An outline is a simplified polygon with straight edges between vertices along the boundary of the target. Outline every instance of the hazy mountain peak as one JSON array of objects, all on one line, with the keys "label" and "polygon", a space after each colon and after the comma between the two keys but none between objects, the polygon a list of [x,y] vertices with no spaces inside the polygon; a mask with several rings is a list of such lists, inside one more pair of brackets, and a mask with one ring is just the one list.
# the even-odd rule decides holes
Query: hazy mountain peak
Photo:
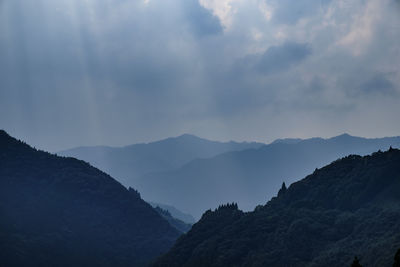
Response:
[{"label": "hazy mountain peak", "polygon": [[189,145],[193,143],[206,142],[214,142],[207,139],[205,139],[195,135],[187,133],[186,133],[173,137],[171,137],[157,141],[148,144],[156,144],[172,142],[177,143],[188,143]]},{"label": "hazy mountain peak", "polygon": [[276,144],[280,143],[289,144],[295,144],[300,142],[304,140],[303,139],[297,138],[281,138],[283,139],[278,139],[274,140],[271,144]]},{"label": "hazy mountain peak", "polygon": [[[163,143],[171,141],[195,141],[202,140],[209,141],[192,134],[186,133],[180,135],[166,138],[155,141],[149,142],[144,144],[156,144]],[[130,145],[133,146],[135,145]]]},{"label": "hazy mountain peak", "polygon": [[335,140],[340,139],[347,139],[358,138],[362,138],[360,137],[353,136],[347,133],[344,133],[342,134],[328,139],[334,140],[337,139]]},{"label": "hazy mountain peak", "polygon": [[207,140],[205,139],[192,134],[188,133],[185,133],[180,135],[174,138],[179,139],[198,139]]}]

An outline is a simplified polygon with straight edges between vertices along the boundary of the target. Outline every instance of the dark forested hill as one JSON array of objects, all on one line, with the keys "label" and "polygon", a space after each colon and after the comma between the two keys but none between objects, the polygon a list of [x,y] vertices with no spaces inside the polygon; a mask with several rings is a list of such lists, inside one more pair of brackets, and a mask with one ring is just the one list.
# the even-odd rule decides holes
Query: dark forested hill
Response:
[{"label": "dark forested hill", "polygon": [[61,155],[74,157],[88,162],[94,166],[110,174],[126,186],[135,186],[135,180],[142,175],[151,172],[172,170],[178,168],[194,159],[212,157],[225,152],[242,150],[250,148],[258,148],[264,144],[256,143],[219,142],[206,140],[193,135],[185,134],[180,136],[145,144],[138,144],[122,147],[80,147],[60,152]]},{"label": "dark forested hill", "polygon": [[38,151],[0,131],[0,266],[141,266],[170,247],[179,235],[179,232],[157,213],[150,205],[143,201],[135,190],[126,188],[106,174],[84,162],[73,158],[64,158]]},{"label": "dark forested hill", "polygon": [[287,189],[283,186],[276,197],[263,206],[258,206],[254,212],[243,213],[234,204],[222,206],[216,210],[205,212],[199,222],[195,224],[187,234],[182,236],[168,253],[160,258],[153,266],[342,266],[349,266],[356,255],[364,266],[392,266],[395,253],[400,247],[400,150],[391,149],[386,152],[377,152],[370,156],[348,156],[316,171],[302,180],[293,184]]},{"label": "dark forested hill", "polygon": [[219,203],[237,202],[240,208],[247,210],[253,210],[256,205],[263,204],[274,195],[284,181],[288,184],[297,181],[306,175],[338,158],[353,154],[365,155],[380,150],[387,150],[391,145],[395,148],[400,148],[400,137],[369,139],[352,136],[345,134],[329,139],[315,138],[303,140],[281,140],[259,148],[225,153],[212,158],[195,160],[176,170],[165,172],[152,173],[145,175],[135,183],[135,187],[140,191],[144,199],[160,203],[168,203],[185,212],[191,213],[197,220],[206,209],[218,207]]}]

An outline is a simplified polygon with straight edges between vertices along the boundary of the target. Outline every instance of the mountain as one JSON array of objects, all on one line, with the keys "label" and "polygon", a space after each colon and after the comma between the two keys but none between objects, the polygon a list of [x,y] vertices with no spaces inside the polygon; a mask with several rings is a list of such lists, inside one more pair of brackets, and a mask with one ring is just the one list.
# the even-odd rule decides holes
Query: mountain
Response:
[{"label": "mountain", "polygon": [[338,160],[323,168],[316,171],[302,180],[293,184],[288,189],[284,184],[276,197],[272,198],[266,205],[257,207],[253,212],[241,212],[235,204],[224,205],[213,211],[208,210],[187,234],[180,237],[171,250],[156,261],[152,266],[305,266],[349,266],[356,255],[363,266],[392,266],[395,253],[400,247],[400,150],[391,149],[386,152],[379,152],[364,157],[352,155]]},{"label": "mountain", "polygon": [[169,212],[168,210],[165,210],[161,208],[158,206],[157,205],[154,209],[165,219],[170,223],[170,225],[177,229],[180,232],[184,233],[188,232],[191,228],[192,224],[188,224],[178,219],[173,217]]},{"label": "mountain", "polygon": [[154,207],[152,208],[160,207],[160,208],[169,212],[171,216],[187,224],[193,225],[196,221],[195,219],[192,215],[185,213],[184,213],[172,206],[158,203],[150,202],[148,203]]},{"label": "mountain", "polygon": [[138,192],[130,188],[129,190],[105,173],[80,160],[61,157],[37,150],[11,137],[5,131],[0,131],[0,266],[141,266],[171,247],[180,234],[148,204],[142,200]]},{"label": "mountain", "polygon": [[380,149],[385,150],[391,146],[400,148],[400,137],[396,137],[373,139],[360,138],[345,134],[328,139],[313,138],[295,142],[277,142],[257,148],[224,153],[211,158],[201,159],[196,159],[173,171],[157,172],[144,175],[135,182],[135,186],[141,193],[145,200],[161,203],[167,203],[183,211],[192,214],[197,220],[206,209],[218,207],[219,203],[237,202],[240,208],[246,210],[253,210],[256,205],[264,203],[274,195],[284,181],[289,184],[298,180],[306,175],[338,158],[352,154],[366,155]]},{"label": "mountain", "polygon": [[287,144],[295,144],[300,142],[304,140],[303,139],[295,138],[286,138],[282,139],[276,139],[272,144],[282,143]]},{"label": "mountain", "polygon": [[221,142],[211,141],[188,134],[185,134],[180,136],[146,144],[138,144],[122,147],[106,147],[102,146],[94,147],[81,147],[59,152],[60,155],[74,157],[88,162],[94,166],[110,174],[126,186],[134,186],[137,178],[147,173],[151,172],[172,170],[178,168],[194,159],[212,157],[225,152],[242,150],[250,148],[260,148],[263,144],[254,142],[250,143],[245,142],[241,143],[233,142]]}]

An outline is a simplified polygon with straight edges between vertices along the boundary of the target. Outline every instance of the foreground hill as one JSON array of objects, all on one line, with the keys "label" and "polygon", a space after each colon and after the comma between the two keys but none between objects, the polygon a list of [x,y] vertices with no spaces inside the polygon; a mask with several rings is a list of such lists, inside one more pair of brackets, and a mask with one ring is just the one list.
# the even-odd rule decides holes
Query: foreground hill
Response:
[{"label": "foreground hill", "polygon": [[377,152],[370,156],[348,156],[316,171],[302,180],[293,184],[287,189],[283,186],[276,197],[263,206],[258,206],[254,212],[245,213],[239,210],[235,204],[222,206],[214,211],[207,211],[186,235],[182,236],[168,253],[160,258],[153,266],[349,266],[355,256],[359,257],[363,266],[392,266],[394,254],[400,247],[400,150],[391,149],[385,153]]},{"label": "foreground hill", "polygon": [[329,139],[314,138],[303,140],[295,139],[287,140],[280,140],[269,145],[265,145],[259,148],[225,153],[212,158],[194,160],[180,168],[172,171],[152,173],[145,175],[135,182],[135,186],[141,193],[144,199],[160,203],[168,203],[185,212],[190,213],[198,219],[204,210],[218,207],[219,203],[237,202],[240,208],[247,210],[253,210],[256,205],[264,203],[276,193],[284,181],[289,184],[298,180],[315,170],[329,163],[338,158],[353,154],[365,155],[380,150],[387,150],[391,145],[395,148],[400,148],[400,137],[369,139],[352,136],[345,134]]},{"label": "foreground hill", "polygon": [[170,248],[180,233],[156,212],[150,205],[143,201],[135,190],[126,188],[106,174],[80,160],[58,157],[42,151],[38,151],[0,131],[0,266],[141,266],[156,256]]},{"label": "foreground hill", "polygon": [[138,144],[122,147],[81,147],[59,152],[60,155],[69,156],[84,160],[110,174],[126,186],[135,186],[135,180],[142,175],[151,172],[172,170],[178,168],[194,159],[212,157],[225,152],[241,150],[252,148],[258,148],[264,144],[256,143],[219,142],[206,140],[193,135],[185,134],[180,136],[145,144]]}]

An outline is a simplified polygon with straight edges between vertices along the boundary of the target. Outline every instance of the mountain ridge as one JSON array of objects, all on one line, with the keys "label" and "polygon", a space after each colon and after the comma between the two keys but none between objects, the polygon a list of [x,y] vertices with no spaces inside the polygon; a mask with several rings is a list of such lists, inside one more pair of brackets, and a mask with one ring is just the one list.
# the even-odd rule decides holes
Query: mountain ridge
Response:
[{"label": "mountain ridge", "polygon": [[68,157],[61,157],[35,149],[23,142],[11,137],[4,131],[0,131],[0,217],[0,257],[6,266],[41,266],[45,265],[62,266],[92,265],[103,266],[125,266],[130,265],[141,266],[170,247],[181,233],[174,228],[148,204],[142,200],[139,193],[131,188],[127,189],[107,174],[91,166],[84,161]]},{"label": "mountain ridge", "polygon": [[[217,155],[211,158],[195,159],[177,169],[169,171],[148,173],[137,180],[136,187],[142,192],[144,199],[161,203],[168,203],[185,212],[191,213],[198,218],[205,209],[214,208],[220,203],[237,201],[240,207],[246,210],[252,210],[256,205],[264,203],[279,189],[282,182],[292,183],[311,172],[316,168],[320,168],[338,158],[351,154],[358,154],[365,155],[381,149],[385,150],[391,146],[400,148],[400,137],[377,138],[371,139],[356,137],[345,134],[327,139],[317,138],[306,139],[294,144],[274,143],[256,148],[228,152]],[[206,200],[202,199],[203,192],[207,192],[208,197]],[[183,204],[179,199],[186,199]],[[224,192],[223,196],[218,192]]]},{"label": "mountain ridge", "polygon": [[392,266],[393,256],[400,246],[400,150],[390,148],[387,152],[377,152],[367,156],[351,155],[335,161],[287,187],[283,186],[277,195],[264,205],[260,205],[253,212],[241,212],[236,204],[221,205],[214,211],[209,210],[205,212],[199,222],[194,225],[188,233],[180,237],[171,250],[156,261],[152,266],[343,266],[350,265],[355,256],[359,257],[364,266]]},{"label": "mountain ridge", "polygon": [[207,158],[228,151],[240,150],[251,147],[259,147],[264,144],[253,142],[250,143],[246,142],[241,143],[235,142],[224,142],[212,141],[188,134],[178,136],[148,143],[135,144],[116,148],[104,146],[92,147],[82,147],[58,152],[58,154],[65,156],[72,156],[89,162],[94,166],[99,168],[111,174],[126,186],[133,186],[135,179],[148,172],[172,170],[179,167],[196,158]]}]

